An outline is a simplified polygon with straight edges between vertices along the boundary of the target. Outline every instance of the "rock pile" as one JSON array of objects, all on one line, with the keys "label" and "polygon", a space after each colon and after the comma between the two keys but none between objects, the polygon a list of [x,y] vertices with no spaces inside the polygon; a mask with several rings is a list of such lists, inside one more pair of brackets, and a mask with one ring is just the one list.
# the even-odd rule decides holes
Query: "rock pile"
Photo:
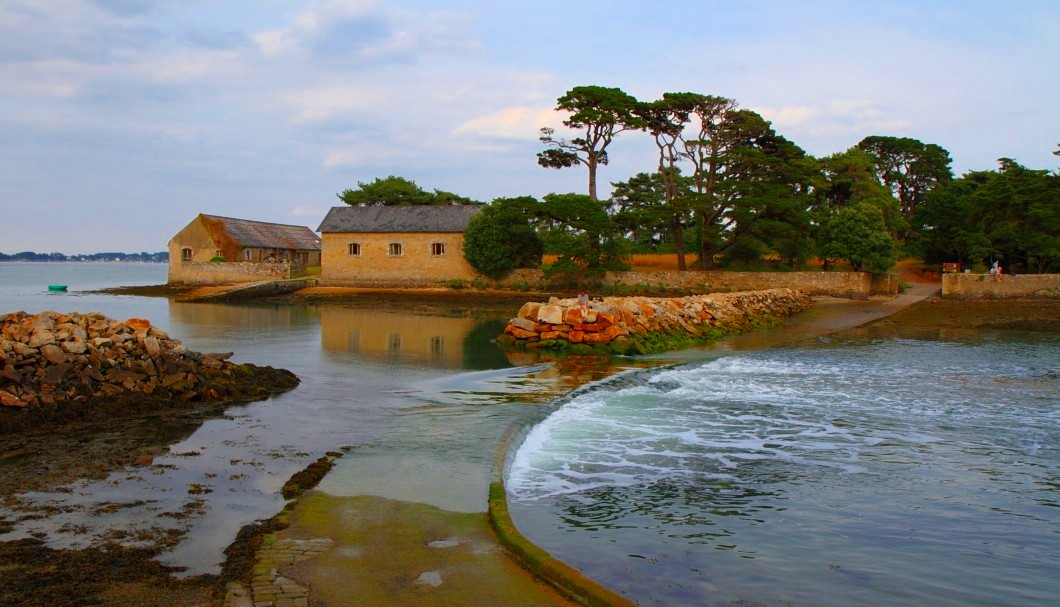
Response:
[{"label": "rock pile", "polygon": [[123,322],[95,313],[82,314],[48,311],[35,315],[18,312],[0,316],[0,411],[15,409],[77,411],[90,415],[92,408],[119,401],[142,410],[170,403],[207,402],[228,402],[257,398],[294,387],[299,381],[288,371],[250,365],[237,365],[226,360],[232,353],[204,354],[191,351],[146,320],[133,318]]},{"label": "rock pile", "polygon": [[579,344],[623,354],[656,352],[700,341],[708,341],[726,334],[744,331],[796,314],[810,305],[811,299],[801,291],[784,288],[769,290],[711,294],[677,298],[615,297],[590,302],[587,310],[580,309],[576,299],[552,299],[546,304],[532,302],[523,305],[517,316],[509,322],[498,342],[530,348],[552,348],[563,349]]}]

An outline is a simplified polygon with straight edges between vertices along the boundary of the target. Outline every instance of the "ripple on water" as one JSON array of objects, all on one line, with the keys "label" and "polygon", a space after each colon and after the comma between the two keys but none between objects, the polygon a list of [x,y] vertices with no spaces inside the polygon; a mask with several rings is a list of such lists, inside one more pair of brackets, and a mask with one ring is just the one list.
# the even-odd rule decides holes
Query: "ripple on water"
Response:
[{"label": "ripple on water", "polygon": [[[607,584],[626,589],[638,600],[674,604],[726,604],[735,597],[765,603],[886,605],[929,598],[942,604],[1048,604],[1038,599],[1060,593],[1060,583],[1053,574],[1060,549],[1055,493],[1060,472],[1060,427],[1057,372],[1058,344],[990,339],[966,343],[895,339],[828,344],[819,347],[752,352],[659,372],[641,384],[581,394],[532,430],[514,457],[507,483],[514,518],[531,539]],[[725,594],[693,592],[704,577]]]}]

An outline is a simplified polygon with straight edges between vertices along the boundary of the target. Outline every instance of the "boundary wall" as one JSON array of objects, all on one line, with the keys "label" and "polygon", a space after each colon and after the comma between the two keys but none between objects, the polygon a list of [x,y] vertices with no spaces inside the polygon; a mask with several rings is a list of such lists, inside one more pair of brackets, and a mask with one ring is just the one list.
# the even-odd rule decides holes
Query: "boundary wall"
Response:
[{"label": "boundary wall", "polygon": [[1021,298],[1060,299],[1060,274],[1035,274],[1003,275],[999,280],[990,274],[948,273],[942,276],[942,297],[953,299],[994,299]]},{"label": "boundary wall", "polygon": [[206,285],[220,285],[283,279],[291,278],[292,272],[300,268],[288,261],[266,262],[183,262],[178,260],[171,262],[169,273],[169,284]]},{"label": "boundary wall", "polygon": [[[898,277],[893,274],[874,274],[866,272],[753,272],[697,271],[623,272],[609,272],[604,275],[603,283],[610,286],[624,285],[650,287],[661,285],[669,289],[679,289],[697,293],[752,291],[780,288],[788,288],[800,290],[810,295],[827,295],[843,297],[863,298],[873,294],[895,294],[899,292]],[[516,270],[504,282],[509,285],[520,283],[541,284],[545,282],[541,270]]]}]

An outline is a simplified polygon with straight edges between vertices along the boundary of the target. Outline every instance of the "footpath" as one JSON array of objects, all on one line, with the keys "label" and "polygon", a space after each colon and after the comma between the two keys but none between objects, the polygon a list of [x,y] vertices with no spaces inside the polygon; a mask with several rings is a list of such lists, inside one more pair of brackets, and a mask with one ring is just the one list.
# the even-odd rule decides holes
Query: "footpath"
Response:
[{"label": "footpath", "polygon": [[[395,606],[425,606],[504,605],[513,607],[590,605],[597,606],[626,606],[634,603],[595,584],[522,539],[508,518],[499,481],[491,490],[490,513],[454,513],[431,506],[370,496],[338,497],[314,490],[305,493],[283,513],[287,527],[265,537],[262,548],[256,553],[253,583],[249,586],[231,584],[225,603],[226,607]],[[758,331],[738,337],[745,347],[759,347],[849,329],[881,318],[940,293],[938,283],[915,283],[898,296],[875,296],[863,301],[817,296],[813,307],[772,331]],[[516,562],[510,549],[514,540],[522,562]],[[562,594],[553,585],[566,586]]]}]

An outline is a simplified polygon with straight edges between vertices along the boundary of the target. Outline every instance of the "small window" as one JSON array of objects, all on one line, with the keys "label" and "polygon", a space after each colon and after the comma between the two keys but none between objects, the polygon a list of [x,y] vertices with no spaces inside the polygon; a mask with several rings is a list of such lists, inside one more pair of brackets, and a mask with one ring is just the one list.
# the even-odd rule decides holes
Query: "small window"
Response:
[{"label": "small window", "polygon": [[348,255],[353,256],[361,256],[361,243],[350,243],[348,246]]},{"label": "small window", "polygon": [[252,251],[249,249],[245,249],[244,252],[244,259],[247,260],[251,260],[252,258]]},{"label": "small window", "polygon": [[216,249],[215,252],[215,257],[223,257],[222,251],[220,249]]},{"label": "small window", "polygon": [[182,261],[192,261],[192,248],[182,248],[181,253],[181,257]]},{"label": "small window", "polygon": [[402,335],[399,333],[389,333],[388,336],[388,351],[393,352],[397,352],[401,351],[402,347]]},{"label": "small window", "polygon": [[444,338],[440,336],[434,336],[430,338],[430,352],[435,355],[439,355],[443,353],[444,349]]},{"label": "small window", "polygon": [[402,244],[394,242],[395,243],[389,243],[388,248],[388,255],[393,257],[396,256],[402,256]]},{"label": "small window", "polygon": [[444,256],[445,252],[445,244],[441,242],[435,242],[431,244],[431,256],[435,257]]}]

